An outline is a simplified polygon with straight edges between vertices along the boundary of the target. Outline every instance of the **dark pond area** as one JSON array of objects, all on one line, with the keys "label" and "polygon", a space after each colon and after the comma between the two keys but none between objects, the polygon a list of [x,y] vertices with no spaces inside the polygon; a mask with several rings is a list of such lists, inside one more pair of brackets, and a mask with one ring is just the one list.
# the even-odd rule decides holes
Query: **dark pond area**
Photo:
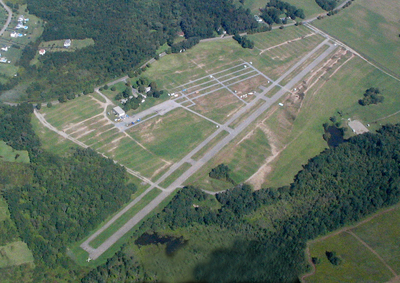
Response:
[{"label": "dark pond area", "polygon": [[177,238],[177,237],[170,236],[160,235],[156,233],[151,234],[147,233],[143,233],[135,242],[135,244],[139,246],[143,246],[155,244],[166,244],[166,253],[168,256],[172,256],[178,250],[186,245],[188,241],[186,240],[182,237]]},{"label": "dark pond area", "polygon": [[343,130],[334,126],[329,126],[325,131],[325,133],[328,133],[329,138],[327,141],[328,145],[331,147],[335,147],[339,145],[345,141],[343,137],[344,135]]}]

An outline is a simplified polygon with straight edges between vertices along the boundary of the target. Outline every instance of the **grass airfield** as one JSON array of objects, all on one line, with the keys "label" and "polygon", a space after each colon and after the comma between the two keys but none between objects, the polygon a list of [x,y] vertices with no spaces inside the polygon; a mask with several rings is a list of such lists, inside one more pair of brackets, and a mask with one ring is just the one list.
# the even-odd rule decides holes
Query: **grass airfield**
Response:
[{"label": "grass airfield", "polygon": [[[323,40],[321,36],[303,26],[299,26],[248,36],[256,42],[253,50],[242,49],[234,40],[219,40],[202,43],[184,53],[168,55],[155,62],[143,75],[155,79],[159,87],[179,94],[179,108],[162,115],[156,116],[123,132],[116,129],[112,121],[102,114],[101,101],[90,95],[78,98],[65,104],[42,110],[45,117],[54,126],[149,179],[155,181],[177,161],[237,111],[253,100],[252,96],[242,97],[250,92],[260,92],[268,83],[268,79],[275,80]],[[387,121],[398,121],[396,112],[400,102],[395,93],[399,83],[367,63],[343,51],[332,54],[318,66],[301,82],[295,87],[300,91],[288,90],[281,102],[285,106],[274,105],[244,132],[230,143],[186,182],[211,191],[220,191],[232,186],[228,183],[208,178],[208,172],[220,163],[228,164],[232,171],[232,178],[238,183],[247,181],[257,189],[262,187],[287,185],[305,162],[328,146],[322,138],[323,131],[322,124],[340,111],[344,122],[349,118],[372,124],[370,130],[374,130]],[[357,102],[367,87],[379,87],[384,89],[385,103],[362,108]],[[186,163],[160,185],[169,186],[184,171],[192,166]],[[76,247],[72,250],[78,263],[85,265],[87,255]],[[208,151],[207,146],[192,158],[197,161]],[[210,146],[223,138],[227,133],[222,133],[211,141]],[[108,255],[120,248],[121,240],[108,251]],[[252,62],[253,69],[240,68],[244,62]],[[271,97],[283,87],[276,86],[267,97]],[[232,124],[234,129],[251,111]],[[111,100],[116,94],[108,89],[105,93]],[[169,98],[151,101],[153,107]],[[299,66],[290,76],[300,73],[303,67]],[[160,258],[156,266],[163,265],[167,259]],[[42,139],[51,134],[43,130]],[[125,86],[120,82],[116,87],[122,90]],[[98,238],[95,246],[101,244],[102,238]],[[150,107],[142,104],[139,111]],[[256,215],[252,221],[261,221]],[[286,209],[289,216],[291,203]],[[58,113],[64,113],[64,117],[58,117]],[[99,261],[105,261],[104,255]],[[223,83],[216,83],[216,78]],[[156,255],[158,251],[150,251]]]}]

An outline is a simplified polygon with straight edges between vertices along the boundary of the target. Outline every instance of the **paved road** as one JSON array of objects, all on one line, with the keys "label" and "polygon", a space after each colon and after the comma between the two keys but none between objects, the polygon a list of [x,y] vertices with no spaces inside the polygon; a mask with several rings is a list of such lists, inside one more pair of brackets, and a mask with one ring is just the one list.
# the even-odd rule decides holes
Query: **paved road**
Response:
[{"label": "paved road", "polygon": [[[292,88],[307,74],[327,57],[337,47],[328,43],[328,40],[325,40],[286,72],[278,80],[274,82],[261,93],[257,94],[256,98],[240,110],[227,121],[223,126],[228,126],[256,104],[260,99],[265,100],[265,102],[236,128],[231,130],[231,133],[223,139],[207,152],[202,158],[197,161],[193,161],[192,157],[224,129],[218,129],[180,161],[176,163],[158,180],[154,183],[159,183],[166,179],[170,174],[186,162],[190,162],[192,166],[178,178],[159,195],[154,199],[144,208],[131,218],[128,222],[96,249],[90,247],[89,243],[94,237],[82,243],[81,247],[89,253],[90,258],[95,259],[105,252],[110,247],[114,244],[124,235],[143,219],[177,188],[182,186],[183,183],[194,174],[205,164],[226,146],[230,142],[252,123],[273,104],[286,94],[288,89]],[[319,56],[302,71],[298,74],[283,88],[279,91],[271,98],[266,99],[265,94],[266,94],[315,53],[319,49],[324,45],[329,45],[329,48]]]},{"label": "paved road", "polygon": [[7,21],[6,22],[2,29],[0,31],[0,37],[8,27],[11,21],[12,17],[12,10],[2,1],[4,0],[0,0],[0,2],[3,6],[6,11],[7,11],[8,15]]}]

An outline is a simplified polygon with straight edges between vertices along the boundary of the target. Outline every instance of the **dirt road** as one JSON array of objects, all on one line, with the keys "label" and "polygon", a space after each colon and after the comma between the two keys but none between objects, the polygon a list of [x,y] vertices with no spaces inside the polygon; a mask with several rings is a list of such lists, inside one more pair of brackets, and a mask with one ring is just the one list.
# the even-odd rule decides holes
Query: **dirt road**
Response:
[{"label": "dirt road", "polygon": [[4,32],[8,27],[11,21],[12,17],[12,10],[2,1],[4,0],[0,0],[0,2],[3,6],[6,11],[7,11],[8,15],[7,21],[6,22],[2,29],[0,31],[0,36],[3,35]]}]

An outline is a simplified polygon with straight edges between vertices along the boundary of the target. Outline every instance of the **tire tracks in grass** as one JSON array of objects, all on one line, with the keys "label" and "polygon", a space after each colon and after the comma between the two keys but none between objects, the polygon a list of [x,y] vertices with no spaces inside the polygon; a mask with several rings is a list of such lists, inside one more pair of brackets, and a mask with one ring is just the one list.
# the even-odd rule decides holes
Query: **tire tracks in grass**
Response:
[{"label": "tire tracks in grass", "polygon": [[[301,276],[300,281],[302,282],[306,282],[305,279],[314,275],[315,275],[316,271],[316,267],[314,263],[313,264],[312,259],[310,251],[310,245],[316,243],[320,242],[345,232],[349,231],[354,234],[351,230],[356,228],[382,215],[390,212],[400,207],[400,204],[397,204],[388,209],[384,210],[373,215],[363,220],[352,226],[348,227],[344,227],[334,232],[327,235],[314,240],[309,241],[307,244],[306,250],[305,252],[309,263],[312,269],[310,272],[305,274]],[[392,274],[393,272],[396,276],[389,281],[390,282],[396,282],[396,280],[400,279],[400,278],[393,270]],[[388,270],[392,270],[391,268]],[[377,254],[375,250],[375,253]],[[387,266],[387,264],[384,265]]]}]

